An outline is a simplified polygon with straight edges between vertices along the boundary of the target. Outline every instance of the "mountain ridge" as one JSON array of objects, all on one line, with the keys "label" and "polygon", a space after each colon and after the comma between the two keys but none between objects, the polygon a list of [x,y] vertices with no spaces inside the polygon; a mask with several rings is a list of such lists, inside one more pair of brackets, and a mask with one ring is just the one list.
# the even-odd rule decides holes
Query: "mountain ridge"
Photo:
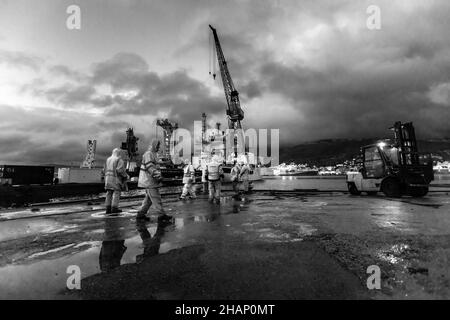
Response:
[{"label": "mountain ridge", "polygon": [[[307,142],[293,146],[280,147],[280,163],[287,163],[292,162],[299,163],[307,163],[311,165],[325,166],[330,165],[335,165],[346,160],[351,160],[359,154],[361,147],[375,143],[381,139],[374,138],[364,138],[359,140],[353,139],[323,139],[315,141]],[[431,153],[434,160],[450,160],[450,139],[444,139],[440,140],[435,139],[431,140],[418,140],[417,143],[420,152]]]}]

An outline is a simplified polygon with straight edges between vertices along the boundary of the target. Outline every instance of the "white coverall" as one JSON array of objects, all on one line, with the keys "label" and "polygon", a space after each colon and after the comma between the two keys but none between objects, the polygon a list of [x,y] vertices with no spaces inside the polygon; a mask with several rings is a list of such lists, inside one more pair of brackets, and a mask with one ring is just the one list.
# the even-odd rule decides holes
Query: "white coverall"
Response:
[{"label": "white coverall", "polygon": [[221,164],[217,161],[214,160],[207,164],[206,171],[207,176],[208,180],[209,196],[209,200],[212,201],[220,202],[221,190],[221,179],[224,175]]},{"label": "white coverall", "polygon": [[126,174],[125,164],[121,157],[121,151],[119,148],[115,148],[112,153],[112,154],[107,160],[105,166],[105,182],[106,198],[105,203],[107,211],[111,210],[111,208],[117,209],[119,205],[120,195],[123,189],[125,181],[130,177]]},{"label": "white coverall", "polygon": [[161,173],[157,161],[157,152],[159,141],[157,140],[153,140],[148,150],[144,153],[140,170],[138,184],[138,188],[145,188],[145,197],[138,212],[137,217],[145,216],[152,205],[153,205],[159,215],[164,215],[161,196],[159,189],[162,186],[161,181]]},{"label": "white coverall", "polygon": [[192,164],[186,164],[185,168],[183,170],[184,172],[183,177],[183,181],[184,185],[182,193],[181,198],[184,199],[189,195],[192,198],[196,198],[196,196],[193,184],[195,177],[195,172],[194,168]]}]

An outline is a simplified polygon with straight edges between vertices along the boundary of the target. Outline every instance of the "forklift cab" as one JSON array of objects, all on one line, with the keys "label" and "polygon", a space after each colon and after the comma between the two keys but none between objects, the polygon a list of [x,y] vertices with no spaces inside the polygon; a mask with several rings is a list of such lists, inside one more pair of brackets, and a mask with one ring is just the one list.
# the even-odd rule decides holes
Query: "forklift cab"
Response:
[{"label": "forklift cab", "polygon": [[379,191],[382,180],[386,175],[388,171],[389,161],[384,151],[385,143],[376,144],[365,146],[361,148],[361,160],[359,172],[352,172],[348,173],[348,177],[349,189],[352,194],[358,194],[362,191],[371,194],[375,194]]},{"label": "forklift cab", "polygon": [[369,146],[363,147],[362,153],[363,157],[363,160],[361,172],[364,179],[378,179],[383,177],[386,170],[386,166],[382,152],[377,145],[371,145]]},{"label": "forklift cab", "polygon": [[373,145],[369,145],[362,148],[362,168],[360,172],[362,173],[364,179],[380,179],[389,174],[392,168],[399,167],[399,152],[398,148],[383,141]]}]

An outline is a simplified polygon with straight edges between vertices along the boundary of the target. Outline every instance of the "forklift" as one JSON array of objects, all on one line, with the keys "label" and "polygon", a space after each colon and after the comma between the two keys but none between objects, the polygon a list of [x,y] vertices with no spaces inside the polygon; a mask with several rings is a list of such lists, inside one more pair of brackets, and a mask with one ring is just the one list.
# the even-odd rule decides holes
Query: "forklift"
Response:
[{"label": "forklift", "polygon": [[406,123],[397,122],[390,129],[394,131],[394,141],[388,140],[379,141],[378,143],[362,147],[361,150],[359,170],[347,173],[347,183],[350,194],[355,195],[359,195],[364,192],[370,195],[375,195],[379,192],[383,192],[387,197],[400,197],[404,195],[415,197],[424,197],[428,192],[430,182],[434,180],[434,175],[431,154],[423,154],[419,153],[414,129],[412,122]]}]

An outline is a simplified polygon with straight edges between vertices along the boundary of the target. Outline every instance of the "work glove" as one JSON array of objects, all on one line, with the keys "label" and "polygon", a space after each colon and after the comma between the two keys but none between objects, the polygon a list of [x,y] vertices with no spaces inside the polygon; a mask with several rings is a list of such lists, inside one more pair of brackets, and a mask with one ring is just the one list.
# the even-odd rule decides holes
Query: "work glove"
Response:
[{"label": "work glove", "polygon": [[160,182],[162,181],[162,178],[161,171],[157,169],[154,169],[152,173],[152,177],[155,181]]}]

